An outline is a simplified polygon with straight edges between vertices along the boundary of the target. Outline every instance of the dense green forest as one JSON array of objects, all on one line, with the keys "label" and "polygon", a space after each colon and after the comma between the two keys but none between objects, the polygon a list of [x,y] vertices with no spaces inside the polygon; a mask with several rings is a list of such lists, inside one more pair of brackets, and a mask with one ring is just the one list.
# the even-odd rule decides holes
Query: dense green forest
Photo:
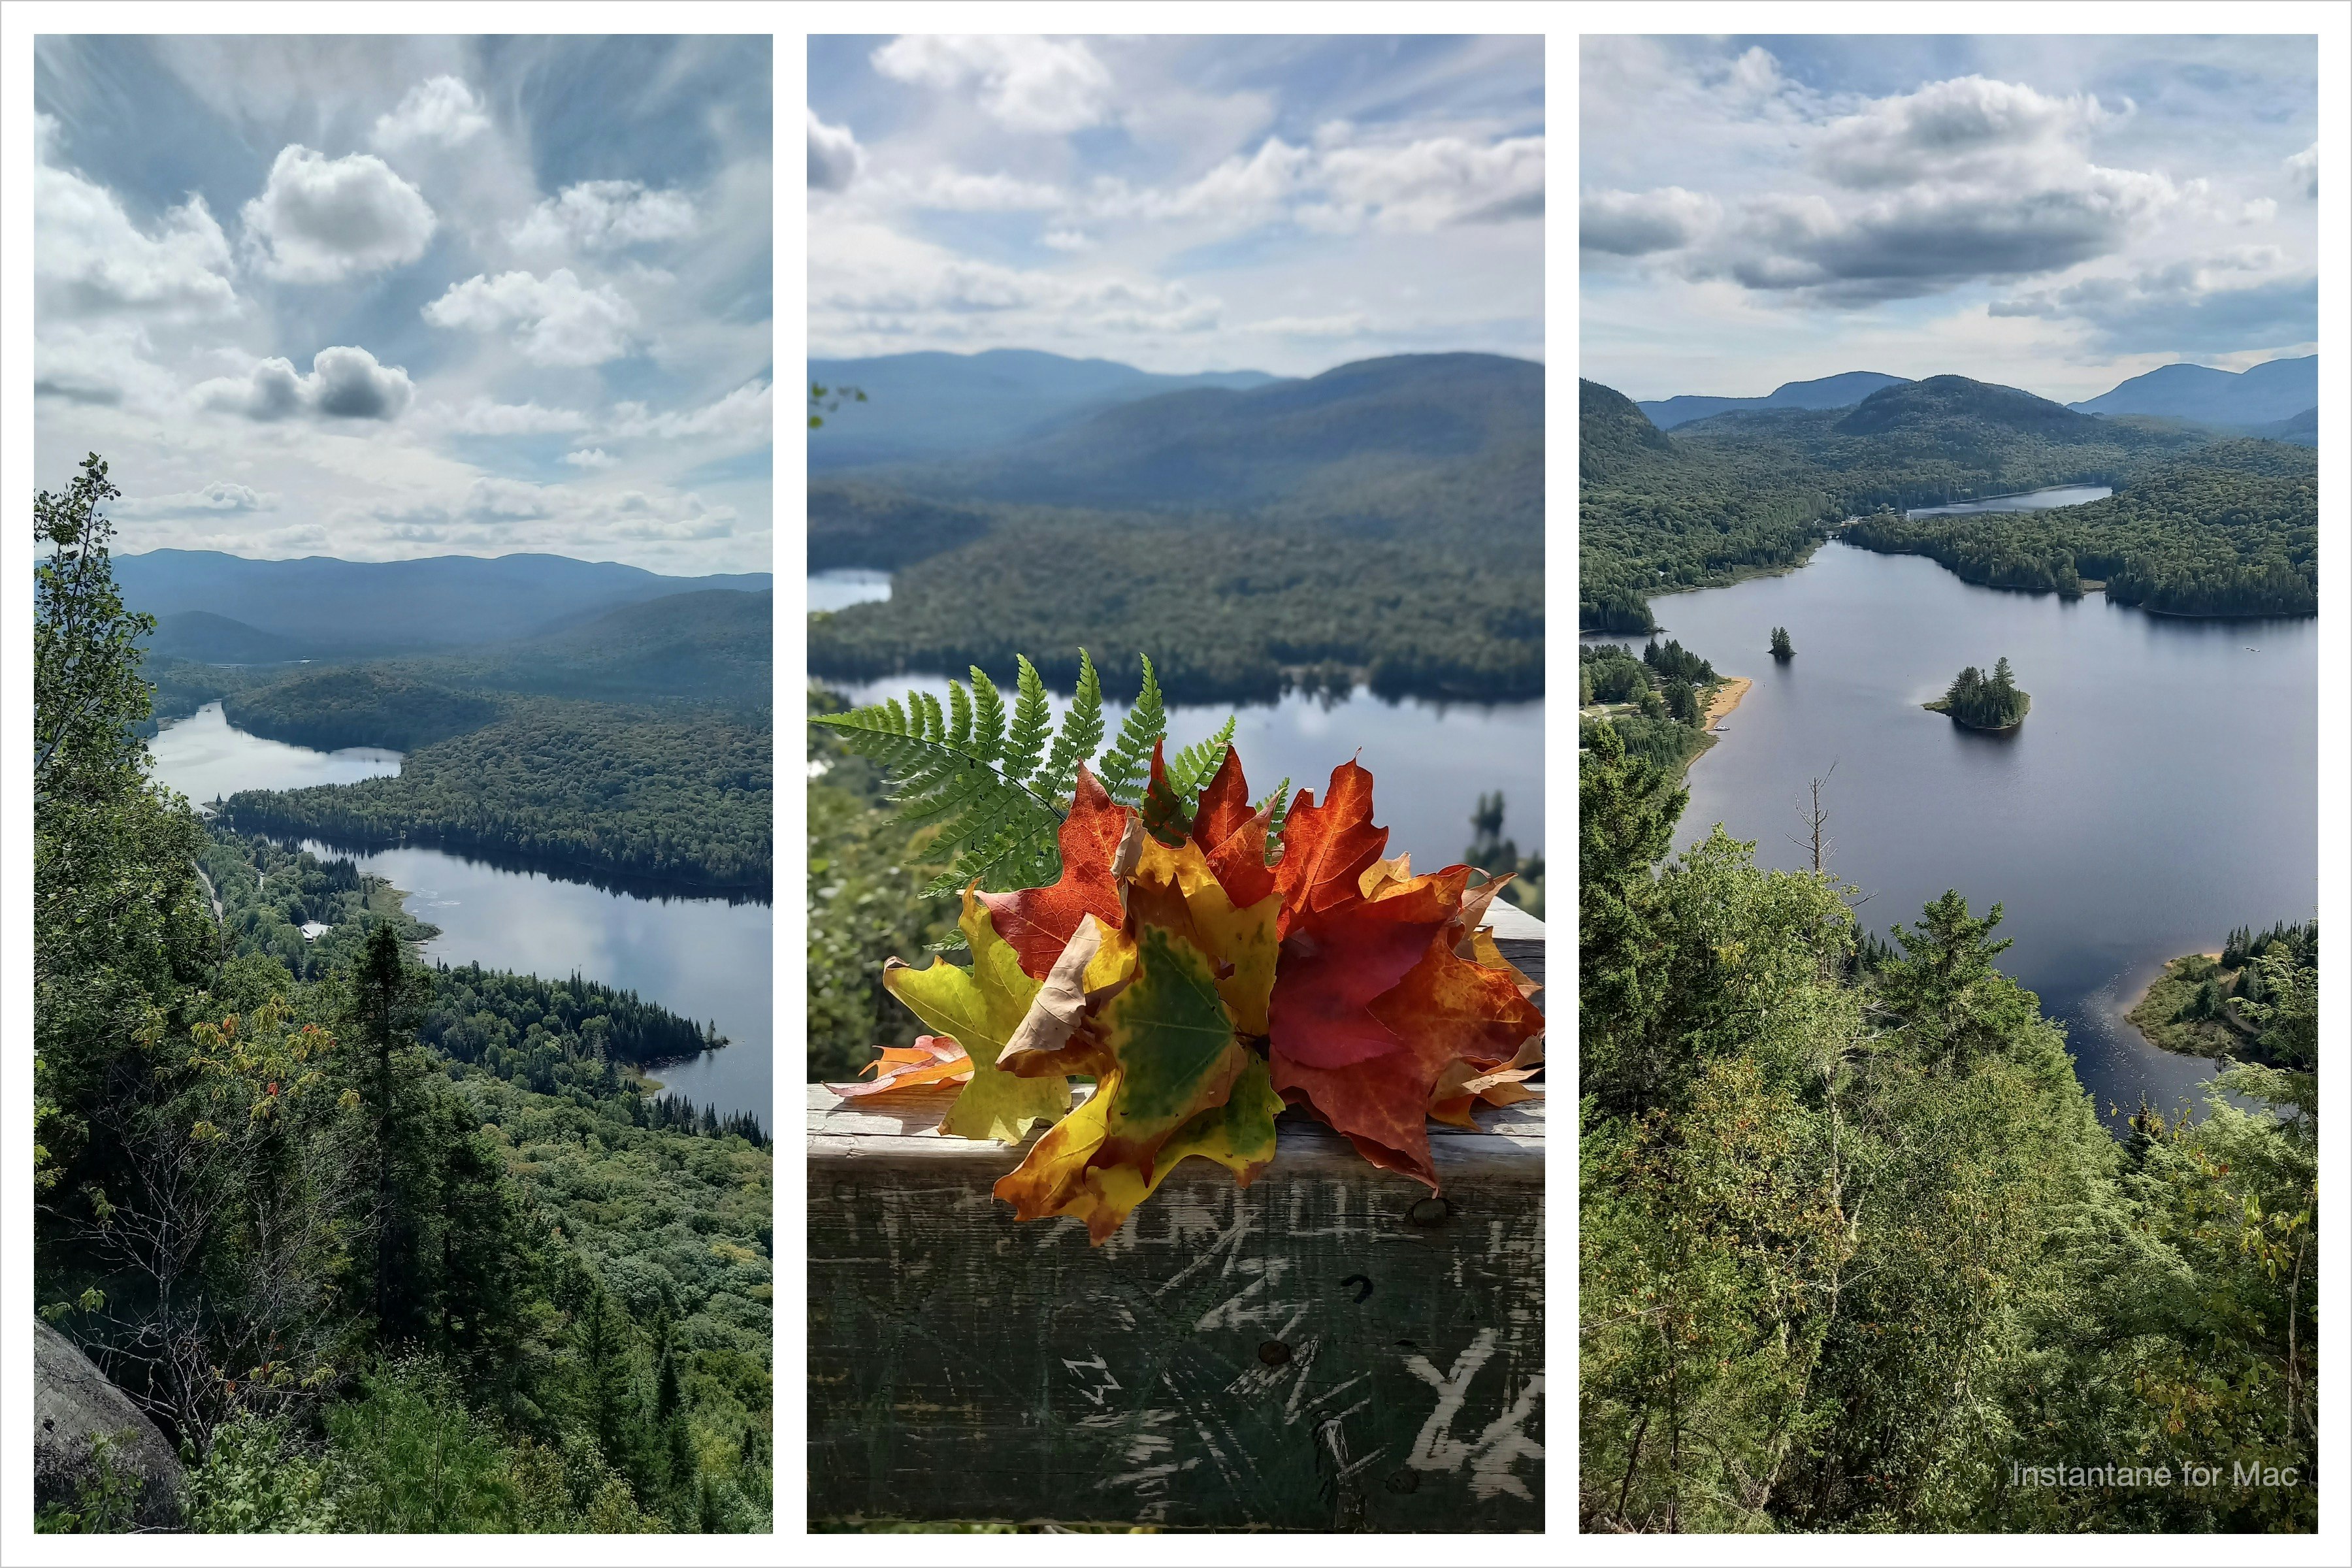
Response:
[{"label": "dense green forest", "polygon": [[[1582,384],[1580,625],[1590,630],[1646,632],[1655,626],[1654,595],[1800,563],[1841,518],[1864,517],[1841,536],[1867,548],[1927,554],[1970,582],[2079,594],[2083,578],[2104,580],[2116,601],[2178,614],[2308,613],[2315,591],[2315,454],[2271,441],[2210,441],[2210,434],[2153,419],[2096,419],[2014,390],[1948,376],[1885,388],[1853,409],[1723,415],[1660,433],[1629,400],[1594,383]],[[2111,483],[2118,493],[2106,501],[2039,512],[1903,519],[1901,510],[2074,482]]]},{"label": "dense green forest", "polygon": [[1998,967],[2000,907],[1979,915],[1948,893],[1884,946],[1859,929],[1851,889],[1829,874],[1766,871],[1723,833],[1667,859],[1687,793],[1601,724],[1580,760],[1580,1524],[1606,1531],[2308,1531],[2317,1528],[2316,978],[2283,942],[2264,952],[2258,1033],[2277,1067],[2231,1065],[2198,1108],[2142,1107],[2127,1140],[2109,1136],[2074,1074],[2061,1029]]},{"label": "dense green forest", "polygon": [[1586,645],[1580,647],[1580,699],[1582,742],[1589,745],[1594,724],[1610,722],[1628,751],[1677,774],[1711,744],[1704,730],[1712,693],[1720,679],[1710,664],[1671,639],[1662,645],[1652,641],[1638,659],[1622,644]]},{"label": "dense green forest", "polygon": [[[313,835],[362,847],[408,841],[520,860],[607,878],[764,894],[772,883],[772,731],[763,717],[746,721],[724,710],[509,697],[484,726],[407,752],[400,774],[285,792],[240,791],[224,807],[226,819],[242,829],[281,835]],[[372,679],[354,688],[362,697],[348,721],[356,728],[398,710],[368,701],[382,686]],[[250,704],[273,700],[274,688],[247,696]]]},{"label": "dense green forest", "polygon": [[[1028,654],[1049,682],[1068,690],[1081,647],[1150,647],[1168,698],[1178,702],[1266,701],[1297,686],[1315,690],[1365,680],[1380,694],[1514,700],[1542,692],[1544,618],[1540,523],[1454,508],[1440,494],[1422,511],[1418,488],[1443,482],[1421,476],[1394,482],[1416,504],[1349,516],[1167,516],[994,506],[976,540],[917,559],[866,558],[895,568],[891,598],[809,617],[809,668],[816,676],[856,680],[918,671],[958,673],[974,664],[1009,683],[1017,654]],[[867,520],[887,531],[893,510],[868,501]],[[929,516],[933,503],[908,501],[917,518]]]},{"label": "dense green forest", "polygon": [[[152,714],[137,646],[145,618],[126,613],[110,574],[106,468],[93,458],[68,491],[39,496],[35,672],[35,1301],[189,1457],[183,1521],[197,1531],[764,1531],[772,1528],[772,1155],[667,1097],[649,1100],[621,1052],[693,1033],[600,987],[421,966],[409,950],[421,929],[356,868],[209,834],[183,802],[152,785],[137,725]],[[37,1499],[43,1530],[122,1530],[144,1509],[100,1452]],[[288,949],[294,915],[333,924],[313,948]]]},{"label": "dense green forest", "polygon": [[1947,713],[1957,721],[1970,728],[1991,731],[2010,730],[2021,722],[2030,709],[2030,695],[2017,687],[2007,658],[2001,657],[1990,676],[1973,666],[1965,667],[1950,684],[1943,700],[1923,705],[1932,711]]},{"label": "dense green forest", "polygon": [[772,881],[772,594],[710,589],[599,610],[530,638],[436,656],[378,661],[226,668],[147,655],[144,670],[156,688],[155,718],[181,717],[217,699],[230,722],[247,732],[320,750],[373,745],[406,752],[399,776],[295,791],[240,795],[232,818],[252,829],[333,837],[357,845],[422,842],[614,880],[764,893]]},{"label": "dense green forest", "polygon": [[2273,441],[2225,441],[2148,470],[2105,500],[2034,512],[1904,518],[1891,510],[1866,517],[1842,534],[1850,542],[1873,550],[1927,555],[1968,581],[1998,587],[2076,595],[2101,580],[2111,602],[2186,616],[2310,615],[2317,610],[2317,469],[2315,451]]}]

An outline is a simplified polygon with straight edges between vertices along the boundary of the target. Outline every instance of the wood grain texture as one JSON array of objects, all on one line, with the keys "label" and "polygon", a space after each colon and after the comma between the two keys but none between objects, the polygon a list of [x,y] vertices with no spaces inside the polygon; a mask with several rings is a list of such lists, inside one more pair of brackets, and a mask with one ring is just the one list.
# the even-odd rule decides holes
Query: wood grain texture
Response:
[{"label": "wood grain texture", "polygon": [[1543,1528],[1543,1108],[1538,1100],[1492,1113],[1488,1132],[1432,1128],[1443,1205],[1416,1183],[1377,1171],[1321,1127],[1286,1114],[1275,1166],[1245,1193],[1218,1166],[1191,1160],[1099,1249],[1075,1220],[1017,1224],[989,1190],[1018,1152],[933,1133],[949,1095],[849,1104],[809,1086],[809,1469],[811,1518],[1144,1523],[1171,1529],[1331,1531],[1525,1531]]}]

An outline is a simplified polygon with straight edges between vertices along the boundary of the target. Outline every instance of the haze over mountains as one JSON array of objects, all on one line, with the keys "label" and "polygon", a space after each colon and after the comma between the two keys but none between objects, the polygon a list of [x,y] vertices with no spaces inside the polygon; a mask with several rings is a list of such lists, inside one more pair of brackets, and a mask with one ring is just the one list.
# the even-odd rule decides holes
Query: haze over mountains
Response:
[{"label": "haze over mountains", "polygon": [[[2151,416],[2185,420],[2305,445],[2315,444],[2318,362],[2316,355],[2263,363],[2237,374],[2186,363],[2168,365],[2126,381],[2099,396],[2064,405],[2078,413],[2103,417]],[[1763,398],[1745,398],[1685,395],[1634,404],[1662,432],[1724,414],[1853,407],[1890,386],[1911,384],[1903,378],[1867,372],[1852,372],[1811,381],[1788,383]],[[1959,382],[1956,376],[1929,379]]]},{"label": "haze over mountains", "polygon": [[810,442],[809,459],[812,471],[929,459],[972,452],[1045,434],[1075,419],[1113,405],[1169,393],[1208,387],[1247,390],[1278,380],[1266,373],[1248,370],[1189,375],[1157,374],[1103,359],[1074,359],[1038,351],[999,349],[969,355],[931,351],[859,359],[812,360],[807,372],[814,384],[864,391],[866,401],[845,400],[825,413],[823,437]]},{"label": "haze over mountains", "polygon": [[212,552],[167,550],[114,557],[114,573],[129,607],[160,617],[152,647],[155,653],[205,662],[243,664],[419,653],[513,641],[628,605],[699,591],[765,592],[773,586],[770,573],[672,578],[626,565],[536,553],[485,558],[457,556],[371,563],[316,556],[287,561],[255,560]]}]

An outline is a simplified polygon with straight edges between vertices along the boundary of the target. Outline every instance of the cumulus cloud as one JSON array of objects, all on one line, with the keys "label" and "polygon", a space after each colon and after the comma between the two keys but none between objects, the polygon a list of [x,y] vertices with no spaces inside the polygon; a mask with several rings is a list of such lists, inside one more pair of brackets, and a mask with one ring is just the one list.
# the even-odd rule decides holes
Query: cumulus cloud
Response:
[{"label": "cumulus cloud", "polygon": [[2317,279],[2308,271],[2275,275],[2284,258],[2270,247],[2247,247],[2131,274],[2086,279],[2066,287],[1995,301],[1989,308],[1994,317],[2032,317],[2081,322],[2089,329],[2094,346],[2120,353],[2224,352],[2294,346],[2317,340]]},{"label": "cumulus cloud", "polygon": [[581,366],[599,363],[630,354],[638,317],[632,305],[608,285],[586,288],[569,268],[559,268],[542,279],[526,271],[510,271],[493,278],[483,274],[452,286],[441,298],[423,308],[425,321],[446,328],[488,332],[515,328],[518,345],[527,358],[544,365]]},{"label": "cumulus cloud", "polygon": [[1747,288],[1812,303],[1851,306],[1932,294],[1972,279],[2009,280],[2059,271],[2121,251],[2167,208],[2200,193],[2161,174],[2097,166],[2080,144],[2088,129],[2113,117],[2093,99],[2052,97],[2021,85],[1969,76],[1872,102],[1826,123],[1809,150],[1808,163],[1831,188],[1826,192],[1771,194],[1743,202],[1717,244],[1690,264],[1693,275],[1729,277]]},{"label": "cumulus cloud", "polygon": [[307,375],[297,372],[289,361],[278,357],[261,360],[245,376],[210,379],[193,389],[199,405],[266,423],[299,416],[387,421],[399,417],[413,399],[414,386],[404,368],[381,365],[366,349],[338,345],[319,351]]},{"label": "cumulus cloud", "polygon": [[520,404],[499,404],[479,396],[465,406],[444,416],[447,428],[461,434],[493,436],[576,432],[586,428],[589,423],[586,414],[574,409],[544,407],[532,401]]},{"label": "cumulus cloud", "polygon": [[47,162],[56,139],[56,121],[41,115],[38,140],[42,159],[35,170],[35,276],[42,319],[125,313],[187,319],[226,316],[237,310],[229,242],[199,194],[166,212],[150,233],[140,231],[111,191]]},{"label": "cumulus cloud", "polygon": [[1543,213],[1544,139],[1537,136],[1483,142],[1447,135],[1393,144],[1295,146],[1270,136],[1252,153],[1227,157],[1192,183],[1171,188],[1137,188],[1109,177],[1096,181],[1079,205],[1084,211],[1105,218],[1200,223],[1234,231],[1286,219],[1314,231],[1349,233],[1368,227],[1400,232],[1428,232],[1452,225],[1540,218]]},{"label": "cumulus cloud", "polygon": [[435,216],[417,189],[374,155],[356,154],[331,160],[307,146],[289,145],[277,155],[262,194],[245,205],[242,215],[245,235],[259,270],[282,280],[316,285],[413,262],[423,256],[436,227]]},{"label": "cumulus cloud", "polygon": [[[1192,333],[1213,330],[1222,319],[1220,301],[1194,294],[1186,285],[1124,272],[1067,273],[1007,268],[924,247],[836,228],[821,237],[825,252],[813,259],[812,314],[842,334],[911,337],[929,334],[948,341],[970,335],[975,319],[986,319],[996,341],[1015,341],[1022,335],[1057,340],[1072,332],[1129,335]],[[872,248],[857,251],[860,237],[875,239]]]},{"label": "cumulus cloud", "polygon": [[2317,200],[2319,191],[2318,153],[2315,141],[2312,145],[2283,161],[2283,166],[2292,187],[2307,199]]},{"label": "cumulus cloud", "polygon": [[976,85],[981,109],[1010,130],[1060,134],[1111,120],[1113,83],[1110,74],[1084,41],[1010,36],[907,35],[879,47],[870,58],[876,70],[891,79],[950,91]]},{"label": "cumulus cloud", "polygon": [[608,454],[600,447],[573,450],[567,453],[563,460],[569,465],[584,469],[593,470],[607,468],[616,466],[620,459]]},{"label": "cumulus cloud", "polygon": [[528,251],[606,251],[682,237],[695,230],[695,211],[689,199],[678,192],[650,190],[635,181],[607,180],[581,183],[565,188],[558,196],[541,203],[512,232],[513,242]]},{"label": "cumulus cloud", "polygon": [[1049,248],[1068,253],[1077,253],[1092,248],[1095,242],[1082,231],[1065,228],[1047,230],[1041,237],[1040,243]]},{"label": "cumulus cloud", "polygon": [[371,142],[382,151],[398,151],[419,143],[455,148],[490,128],[490,121],[480,100],[463,79],[444,74],[413,85],[394,110],[376,120]]},{"label": "cumulus cloud", "polygon": [[864,155],[849,128],[825,125],[812,109],[807,110],[808,159],[807,182],[810,189],[836,192],[846,189],[858,174]]},{"label": "cumulus cloud", "polygon": [[917,177],[894,173],[869,181],[868,199],[877,205],[945,211],[1051,211],[1066,205],[1070,199],[1066,193],[1052,185],[998,174],[980,174],[949,169],[932,169]]},{"label": "cumulus cloud", "polygon": [[1580,200],[1580,249],[1621,256],[1639,256],[1688,247],[1709,229],[1720,216],[1720,205],[1715,198],[1674,185],[1641,193],[1610,190],[1585,191]]}]

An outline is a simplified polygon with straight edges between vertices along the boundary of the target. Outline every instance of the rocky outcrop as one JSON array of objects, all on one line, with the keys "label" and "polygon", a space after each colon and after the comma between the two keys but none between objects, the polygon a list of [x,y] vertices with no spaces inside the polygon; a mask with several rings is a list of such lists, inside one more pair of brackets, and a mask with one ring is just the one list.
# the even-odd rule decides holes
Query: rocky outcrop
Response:
[{"label": "rocky outcrop", "polygon": [[184,1473],[180,1460],[151,1418],[105,1376],[80,1349],[45,1321],[37,1321],[35,1331],[35,1489],[37,1505],[75,1507],[104,1468],[136,1484],[136,1495],[130,1504],[128,1528],[170,1530],[181,1527]]}]

